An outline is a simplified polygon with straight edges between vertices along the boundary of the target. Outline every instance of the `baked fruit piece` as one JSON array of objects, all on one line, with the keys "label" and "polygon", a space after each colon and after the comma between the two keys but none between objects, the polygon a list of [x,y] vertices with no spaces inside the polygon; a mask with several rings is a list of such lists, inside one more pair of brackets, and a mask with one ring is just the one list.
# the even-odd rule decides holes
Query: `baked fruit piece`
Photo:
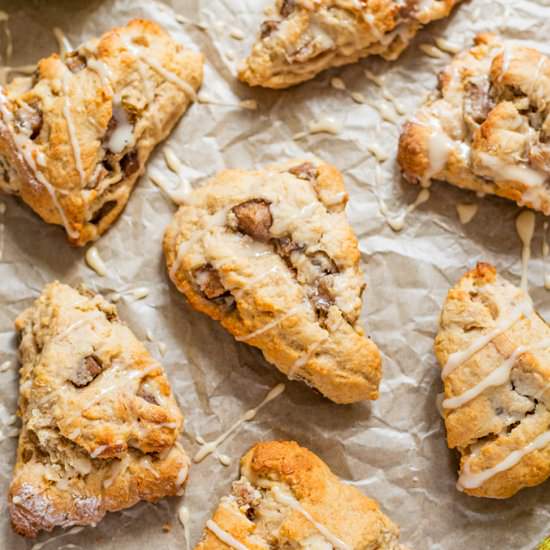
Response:
[{"label": "baked fruit piece", "polygon": [[345,216],[347,198],[341,174],[332,166],[316,161],[295,160],[258,171],[227,170],[220,173],[201,188],[192,192],[167,229],[164,240],[164,249],[170,277],[179,290],[185,294],[192,306],[217,320],[239,340],[259,348],[267,359],[291,379],[301,379],[335,402],[344,403],[377,398],[381,371],[379,350],[364,334],[358,323],[364,285],[357,240]]},{"label": "baked fruit piece", "polygon": [[445,396],[442,407],[447,433],[448,447],[457,449],[461,454],[458,488],[473,496],[497,498],[508,498],[523,488],[540,484],[550,476],[550,327],[537,315],[527,294],[498,275],[494,267],[479,263],[476,268],[466,274],[449,292],[442,311],[439,330],[435,344],[435,354],[443,369]]},{"label": "baked fruit piece", "polygon": [[111,30],[100,38],[89,41],[63,58],[55,54],[39,62],[34,78],[18,79],[0,90],[0,190],[17,195],[47,222],[64,226],[70,242],[80,246],[96,239],[107,230],[124,208],[134,184],[145,168],[145,163],[156,144],[165,139],[192,101],[202,80],[203,55],[185,49],[156,24],[145,20],[133,20],[126,26]]},{"label": "baked fruit piece", "polygon": [[9,491],[9,509],[13,528],[24,536],[35,537],[40,530],[52,530],[55,526],[94,525],[108,512],[127,508],[142,500],[155,501],[165,496],[181,494],[188,470],[189,460],[177,439],[182,429],[183,419],[162,367],[119,319],[114,305],[82,288],[78,290],[56,282],[46,286],[40,298],[15,321],[21,338],[20,351],[21,364],[19,409],[22,425],[13,477]]},{"label": "baked fruit piece", "polygon": [[404,127],[400,139],[398,160],[406,178],[414,183],[419,182],[427,185],[432,178],[446,181],[460,187],[484,194],[489,193],[515,201],[518,205],[527,206],[550,216],[550,59],[536,50],[504,42],[496,36],[484,34],[477,37],[473,48],[457,55],[450,65],[440,75],[438,89]]},{"label": "baked fruit piece", "polygon": [[262,23],[259,35],[250,55],[243,63],[239,71],[239,78],[250,85],[271,88],[285,88],[309,80],[325,69],[351,63],[370,55],[377,54],[388,60],[395,60],[407,46],[422,26],[432,21],[446,17],[460,0],[401,0],[277,0],[271,17]]},{"label": "baked fruit piece", "polygon": [[339,549],[346,550],[361,549],[406,550],[399,542],[399,530],[380,510],[377,504],[353,487],[340,481],[331,471],[326,464],[313,453],[293,442],[283,441],[257,443],[241,460],[241,478],[233,483],[231,495],[223,497],[213,516],[207,523],[202,539],[194,550],[212,550],[228,548],[258,550],[269,548]]}]

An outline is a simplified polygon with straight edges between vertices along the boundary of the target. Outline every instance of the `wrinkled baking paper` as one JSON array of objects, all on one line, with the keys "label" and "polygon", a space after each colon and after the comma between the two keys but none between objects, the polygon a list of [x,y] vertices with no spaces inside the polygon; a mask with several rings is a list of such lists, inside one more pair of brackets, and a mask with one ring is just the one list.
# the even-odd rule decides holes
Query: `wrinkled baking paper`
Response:
[{"label": "wrinkled baking paper", "polygon": [[[255,442],[271,438],[294,439],[318,453],[338,475],[379,501],[384,511],[401,526],[402,540],[413,549],[532,549],[550,530],[550,486],[548,482],[502,502],[464,496],[455,489],[457,459],[445,445],[443,424],[434,405],[442,386],[432,347],[441,305],[448,288],[478,260],[492,261],[509,280],[519,283],[521,244],[513,224],[519,209],[501,199],[478,197],[443,184],[433,184],[430,199],[408,216],[402,233],[394,233],[379,212],[377,194],[386,202],[391,215],[399,215],[417,196],[418,188],[401,182],[395,160],[399,124],[385,122],[370,104],[354,102],[349,92],[359,92],[377,107],[386,102],[379,87],[365,76],[365,68],[385,78],[385,87],[410,114],[435,85],[437,72],[451,59],[430,57],[418,47],[442,36],[457,46],[469,46],[475,33],[490,30],[549,50],[550,0],[474,0],[462,2],[451,18],[426,28],[396,64],[375,58],[323,74],[315,80],[288,91],[253,90],[234,79],[237,62],[248,51],[269,0],[134,0],[29,2],[0,0],[0,8],[10,13],[9,25],[15,42],[12,64],[28,64],[57,49],[51,28],[60,27],[74,45],[137,16],[154,19],[179,41],[206,54],[207,64],[202,95],[226,105],[194,104],[167,141],[187,168],[194,186],[224,167],[248,168],[313,153],[342,170],[350,196],[348,215],[359,239],[368,286],[363,321],[384,355],[384,374],[379,401],[351,406],[335,406],[299,383],[287,383],[287,390],[220,447],[233,460],[228,468],[212,456],[192,467],[185,497],[161,500],[157,505],[143,503],[125,511],[108,515],[97,527],[40,535],[41,549],[185,549],[184,534],[176,513],[183,502],[190,510],[191,549],[197,542],[204,524],[237,475],[239,457]],[[137,186],[122,217],[96,245],[109,273],[101,278],[84,263],[84,250],[70,249],[61,228],[46,225],[24,205],[10,197],[1,198],[8,208],[0,217],[3,228],[4,255],[0,267],[0,365],[10,360],[12,366],[0,374],[0,416],[2,434],[14,433],[9,418],[15,412],[17,395],[16,344],[12,327],[17,314],[32,303],[46,283],[54,279],[73,284],[82,281],[102,294],[121,293],[120,315],[164,364],[187,420],[183,444],[191,456],[198,450],[196,435],[212,441],[243,412],[259,403],[269,389],[286,378],[264,361],[258,351],[237,342],[215,322],[192,310],[167,279],[161,248],[162,234],[176,208],[145,174]],[[550,294],[543,287],[544,266],[541,256],[543,217],[538,215],[528,278],[531,294],[540,312],[550,318]],[[0,499],[0,549],[15,550],[33,547],[10,530],[5,498]],[[0,492],[6,494],[15,455],[16,437],[1,441]],[[328,116],[343,125],[339,135],[320,133],[293,140],[293,136]],[[479,203],[479,212],[470,224],[460,225],[455,207],[459,202]],[[167,169],[160,146],[149,164],[175,185],[177,178]],[[377,160],[368,150],[374,143],[389,156],[376,183]],[[337,90],[329,84],[334,76],[342,78],[349,90]],[[256,99],[257,111],[236,107],[244,99]],[[147,296],[136,301],[131,291],[144,286],[150,290]],[[177,22],[176,13],[205,27]]]}]

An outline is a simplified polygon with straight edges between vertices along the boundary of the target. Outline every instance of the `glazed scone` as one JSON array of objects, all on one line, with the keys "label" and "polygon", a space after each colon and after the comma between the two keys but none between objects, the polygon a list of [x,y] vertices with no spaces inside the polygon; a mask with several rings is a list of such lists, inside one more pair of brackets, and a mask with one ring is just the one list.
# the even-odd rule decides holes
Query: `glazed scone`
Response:
[{"label": "glazed scone", "polygon": [[442,411],[446,425],[448,446],[458,450],[461,456],[458,488],[471,495],[494,498],[508,498],[523,488],[540,484],[550,476],[550,328],[534,310],[529,296],[522,290],[500,277],[493,266],[479,263],[476,268],[466,274],[449,292],[441,315],[439,331],[435,343],[435,353],[441,366],[445,390]]},{"label": "glazed scone", "polygon": [[267,359],[291,379],[301,379],[335,402],[344,403],[377,398],[381,371],[379,350],[364,334],[358,323],[364,285],[357,240],[346,218],[345,209],[347,198],[341,174],[332,166],[316,161],[292,161],[258,171],[225,170],[201,188],[192,192],[176,214],[165,234],[164,249],[170,277],[179,290],[185,294],[192,306],[217,320],[239,340],[258,347]]},{"label": "glazed scone", "polygon": [[493,35],[479,35],[475,41],[475,47],[458,55],[439,77],[439,89],[404,127],[400,139],[398,159],[407,180],[428,185],[431,179],[443,180],[457,186],[484,194],[489,193],[515,201],[518,205],[527,206],[550,216],[550,59],[539,51],[505,42]]},{"label": "glazed scone", "polygon": [[422,26],[432,21],[446,17],[460,0],[376,0],[366,2],[362,0],[277,0],[271,17],[263,22],[258,38],[252,49],[250,56],[244,61],[239,71],[239,78],[250,85],[271,88],[286,88],[311,79],[323,70],[351,63],[370,55],[380,55],[388,60],[395,60],[407,46]]},{"label": "glazed scone", "polygon": [[0,89],[0,189],[18,196],[47,222],[64,226],[71,243],[81,246],[98,238],[116,219],[128,201],[131,191],[155,145],[165,139],[193,100],[202,80],[203,55],[187,50],[154,22],[133,19],[127,26],[111,30],[98,39],[87,42],[63,58],[55,54],[40,61],[33,78],[19,79]]},{"label": "glazed scone", "polygon": [[182,429],[183,419],[162,367],[119,319],[114,305],[82,288],[77,290],[57,282],[47,285],[39,299],[16,319],[16,328],[20,335],[20,392],[18,413],[23,421],[8,499],[12,525],[17,532],[28,537],[35,537],[40,530],[51,531],[55,526],[92,525],[100,521],[106,512],[127,508],[142,500],[155,501],[165,496],[181,494],[187,477],[189,459],[177,440]]},{"label": "glazed scone", "polygon": [[377,504],[355,488],[339,480],[322,460],[313,453],[294,442],[282,441],[257,443],[241,460],[241,478],[233,483],[231,495],[223,497],[213,516],[207,523],[201,540],[194,550],[221,550],[229,548],[256,550],[265,550],[269,548],[286,548],[310,550],[329,550],[333,548],[341,550],[406,550],[399,542],[399,530],[380,510]]}]

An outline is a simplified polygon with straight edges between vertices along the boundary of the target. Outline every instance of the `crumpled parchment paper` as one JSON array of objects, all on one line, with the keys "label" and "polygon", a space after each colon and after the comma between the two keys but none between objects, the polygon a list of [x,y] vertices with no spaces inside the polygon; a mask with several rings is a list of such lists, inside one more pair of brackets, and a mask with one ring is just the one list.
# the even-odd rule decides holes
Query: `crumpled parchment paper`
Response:
[{"label": "crumpled parchment paper", "polygon": [[[348,91],[360,92],[375,105],[385,101],[379,88],[365,77],[365,68],[385,78],[385,86],[410,114],[436,83],[436,74],[451,58],[431,58],[417,46],[443,36],[459,46],[469,46],[475,33],[490,30],[549,50],[550,0],[471,0],[459,5],[453,16],[424,30],[397,63],[388,63],[376,58],[325,73],[311,82],[287,91],[251,90],[234,79],[236,63],[248,51],[269,0],[176,0],[34,1],[0,0],[0,8],[10,13],[9,25],[15,42],[12,64],[29,64],[57,49],[51,28],[58,25],[74,44],[136,17],[152,18],[182,42],[205,53],[207,63],[202,95],[229,105],[197,104],[190,109],[167,142],[188,169],[194,186],[224,167],[248,168],[310,153],[333,163],[343,172],[351,198],[347,214],[360,240],[368,286],[363,321],[384,355],[384,374],[379,401],[346,407],[329,403],[299,383],[287,383],[287,391],[220,447],[233,461],[227,468],[212,456],[192,467],[185,497],[147,504],[107,516],[97,527],[41,535],[36,549],[185,549],[183,530],[176,517],[182,502],[190,509],[191,548],[197,542],[205,522],[237,475],[238,459],[255,441],[273,438],[292,438],[319,454],[337,474],[379,501],[385,512],[401,526],[403,541],[415,549],[532,549],[550,530],[550,494],[548,482],[502,502],[467,497],[455,490],[456,456],[446,448],[443,426],[434,402],[442,387],[432,349],[441,304],[450,285],[479,259],[494,263],[511,281],[519,282],[521,244],[514,229],[518,208],[500,199],[480,198],[441,183],[433,186],[430,200],[409,215],[402,233],[393,232],[380,214],[375,191],[396,215],[415,199],[419,189],[401,182],[395,161],[399,124],[385,122],[371,105],[354,103]],[[69,248],[62,230],[45,224],[16,199],[1,197],[8,209],[0,217],[3,228],[4,255],[0,265],[0,365],[9,360],[12,366],[0,374],[0,430],[9,436],[9,418],[16,410],[17,390],[16,345],[12,325],[17,314],[37,297],[44,284],[54,279],[73,284],[82,281],[101,293],[121,292],[120,315],[164,364],[187,419],[183,444],[192,456],[197,450],[196,435],[213,440],[246,410],[258,404],[270,388],[285,379],[253,349],[237,342],[214,322],[192,310],[167,279],[161,248],[162,233],[176,207],[145,176],[141,179],[121,219],[96,245],[110,272],[101,278],[84,264],[84,251]],[[550,315],[550,294],[543,288],[542,215],[538,215],[529,274],[530,293],[542,314]],[[0,549],[19,550],[34,545],[11,533],[4,497],[0,501]],[[16,437],[0,441],[0,492],[6,494],[14,459]],[[318,134],[293,140],[310,122],[330,116],[343,126],[338,135]],[[458,202],[479,202],[479,213],[469,225],[460,225],[455,207]],[[149,164],[176,185],[175,177],[166,167],[160,146]],[[374,142],[390,156],[381,166],[381,179],[375,179],[376,159],[367,149]],[[232,106],[246,98],[259,102],[256,112]],[[137,301],[130,292],[137,287],[148,287],[149,296]],[[349,91],[331,88],[330,77],[342,77]],[[177,22],[176,13],[203,26]]]}]

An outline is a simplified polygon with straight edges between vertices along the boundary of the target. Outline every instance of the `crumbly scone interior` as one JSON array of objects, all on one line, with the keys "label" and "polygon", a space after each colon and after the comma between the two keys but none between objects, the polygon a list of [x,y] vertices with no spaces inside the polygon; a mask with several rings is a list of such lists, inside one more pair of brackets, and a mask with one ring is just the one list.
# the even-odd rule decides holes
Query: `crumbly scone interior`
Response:
[{"label": "crumbly scone interior", "polygon": [[[340,179],[320,168],[315,161],[295,161],[285,165],[272,167],[264,172],[226,172],[215,183],[197,192],[178,213],[171,229],[167,231],[168,261],[171,278],[188,294],[193,293],[197,298],[192,304],[221,322],[240,340],[260,347],[268,360],[277,354],[286,353],[282,360],[279,356],[275,364],[291,378],[298,378],[319,387],[307,364],[312,360],[334,352],[340,338],[364,337],[358,322],[362,303],[361,296],[365,286],[360,268],[357,241],[350,228],[344,213],[347,197]],[[269,339],[273,329],[282,329],[278,334],[288,349]],[[240,182],[231,188],[232,180]]]},{"label": "crumbly scone interior", "polygon": [[262,23],[257,43],[239,73],[240,78],[253,85],[262,85],[274,87],[285,87],[311,78],[324,69],[352,62],[369,55],[378,54],[389,60],[396,59],[422,25],[447,15],[458,0],[435,1],[409,0],[400,3],[394,0],[379,0],[372,2],[364,2],[360,0],[322,0],[318,2],[307,0],[277,0],[272,16]]},{"label": "crumbly scone interior", "polygon": [[[406,550],[399,542],[399,530],[387,517],[382,514],[375,503],[363,495],[346,495],[347,491],[357,491],[343,486],[327,468],[325,473],[330,479],[315,476],[318,486],[297,483],[294,487],[274,468],[266,472],[254,472],[244,458],[240,479],[233,483],[231,493],[222,498],[213,518],[208,521],[203,537],[195,550],[209,550],[220,547],[219,540],[234,548],[240,547],[233,543],[238,542],[253,550],[276,548],[314,550],[378,548],[382,550]],[[294,473],[296,480],[309,474],[299,471],[300,466],[296,466]],[[343,513],[338,513],[339,506],[348,507]],[[273,444],[286,445],[285,441]],[[356,525],[351,526],[349,522],[354,520]]]},{"label": "crumbly scone interior", "polygon": [[[449,447],[458,449],[462,458],[458,487],[471,494],[501,498],[509,497],[523,487],[540,483],[550,475],[548,460],[550,453],[550,328],[533,310],[528,295],[496,274],[493,267],[480,263],[475,270],[466,276],[450,292],[442,313],[440,330],[435,343],[436,356],[444,368],[445,399],[442,404]],[[532,465],[537,473],[532,478],[529,471]],[[535,465],[540,458],[543,464]]]},{"label": "crumbly scone interior", "polygon": [[177,440],[182,428],[183,419],[162,368],[118,318],[115,306],[82,288],[78,290],[52,282],[36,303],[18,318],[17,327],[21,335],[20,353],[21,357],[19,412],[23,422],[13,480],[10,488],[11,510],[14,527],[27,536],[34,536],[39,528],[50,529],[54,526],[98,521],[107,510],[114,510],[133,505],[140,498],[155,500],[167,494],[179,494],[187,477],[188,459]]},{"label": "crumbly scone interior", "polygon": [[493,35],[477,36],[475,47],[458,55],[439,77],[439,88],[405,127],[401,139],[399,159],[406,176],[412,180],[428,183],[431,178],[440,179],[480,192],[500,195],[549,214],[550,210],[550,191],[548,182],[550,175],[550,62],[547,56],[535,50],[503,41]]},{"label": "crumbly scone interior", "polygon": [[202,77],[200,55],[186,50],[155,24],[148,21],[134,20],[125,27],[112,30],[99,39],[90,40],[62,58],[56,54],[40,61],[33,77],[17,79],[0,90],[0,190],[21,196],[46,221],[64,226],[71,241],[81,245],[98,237],[112,222],[120,212],[154,145],[165,138],[175,122],[193,99]]}]

